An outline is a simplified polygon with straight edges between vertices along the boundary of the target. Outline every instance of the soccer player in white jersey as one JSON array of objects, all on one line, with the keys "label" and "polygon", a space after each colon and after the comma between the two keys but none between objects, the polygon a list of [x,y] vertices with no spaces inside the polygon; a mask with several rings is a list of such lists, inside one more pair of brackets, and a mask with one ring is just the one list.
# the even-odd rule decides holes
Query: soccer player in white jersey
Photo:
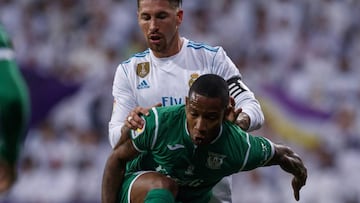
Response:
[{"label": "soccer player in white jersey", "polygon": [[[201,43],[197,43],[179,35],[179,28],[183,19],[183,11],[181,8],[181,0],[138,0],[138,23],[150,48],[141,53],[136,54],[132,57],[118,66],[115,76],[113,86],[114,105],[113,112],[109,125],[109,139],[113,148],[120,139],[122,127],[127,124],[131,129],[142,128],[142,119],[137,115],[140,113],[145,113],[147,109],[139,108],[139,106],[145,107],[149,107],[159,103],[163,106],[180,104],[184,104],[186,95],[193,81],[201,75],[209,73],[217,74],[227,80],[231,94],[235,101],[235,107],[242,111],[235,122],[244,130],[249,131],[260,128],[264,121],[262,110],[252,91],[242,82],[240,73],[235,65],[225,52],[222,47],[212,47]],[[220,182],[214,189],[214,198],[213,202],[231,202],[231,176]]]}]

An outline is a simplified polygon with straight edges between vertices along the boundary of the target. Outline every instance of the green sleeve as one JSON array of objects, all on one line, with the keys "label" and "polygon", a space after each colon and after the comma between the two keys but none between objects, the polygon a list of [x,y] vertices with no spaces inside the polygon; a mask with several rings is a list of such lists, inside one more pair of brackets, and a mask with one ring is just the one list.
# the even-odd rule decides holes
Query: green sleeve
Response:
[{"label": "green sleeve", "polygon": [[253,169],[264,166],[274,155],[275,150],[272,142],[269,140],[263,137],[257,136],[253,136],[247,133],[246,133],[248,145],[249,147],[247,151],[247,155],[244,162],[241,170],[244,171],[252,170]]},{"label": "green sleeve", "polygon": [[15,54],[11,44],[11,40],[1,25],[0,26],[0,158],[12,164],[17,161],[27,128],[30,111],[29,106],[29,99],[28,90],[24,80],[20,72],[17,64],[14,58]]},{"label": "green sleeve", "polygon": [[153,147],[155,145],[156,139],[157,133],[156,135],[158,125],[156,124],[157,122],[157,112],[155,108],[154,108],[150,111],[148,116],[141,116],[144,121],[144,125],[142,129],[132,130],[131,133],[131,137],[134,145],[137,150],[141,152],[148,151],[150,151]]}]

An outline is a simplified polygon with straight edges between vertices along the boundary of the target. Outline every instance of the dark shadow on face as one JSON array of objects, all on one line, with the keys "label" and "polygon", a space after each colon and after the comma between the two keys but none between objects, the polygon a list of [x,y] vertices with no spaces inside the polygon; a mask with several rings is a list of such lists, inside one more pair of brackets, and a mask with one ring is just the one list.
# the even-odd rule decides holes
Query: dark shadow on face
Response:
[{"label": "dark shadow on face", "polygon": [[186,113],[187,125],[188,131],[194,144],[198,145],[209,144],[218,134],[223,121],[225,112],[225,108],[220,98],[212,98],[203,96],[194,92],[190,96],[186,98]]}]

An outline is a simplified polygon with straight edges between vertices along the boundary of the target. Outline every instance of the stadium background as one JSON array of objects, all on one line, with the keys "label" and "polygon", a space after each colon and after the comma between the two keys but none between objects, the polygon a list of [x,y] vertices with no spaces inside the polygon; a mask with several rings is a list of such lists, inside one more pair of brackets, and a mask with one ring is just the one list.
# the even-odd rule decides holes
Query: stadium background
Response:
[{"label": "stadium background", "polygon": [[[266,118],[265,126],[253,134],[266,136],[276,141],[290,145],[303,157],[309,172],[308,182],[301,192],[301,203],[360,203],[360,167],[359,156],[360,146],[359,115],[360,107],[360,0],[350,0],[184,0],[185,17],[181,32],[185,37],[215,45],[222,45],[238,66],[245,81],[261,102]],[[0,21],[11,34],[19,63],[30,88],[33,114],[29,131],[20,161],[20,176],[18,182],[10,192],[1,196],[0,202],[15,203],[68,203],[72,202],[95,203],[100,202],[100,189],[103,166],[110,149],[107,133],[107,124],[110,118],[112,103],[111,90],[112,80],[117,64],[129,57],[133,53],[144,50],[144,42],[137,26],[135,0],[0,0]],[[234,201],[248,203],[286,203],[295,202],[290,184],[291,177],[274,167],[236,175],[234,182]]]}]

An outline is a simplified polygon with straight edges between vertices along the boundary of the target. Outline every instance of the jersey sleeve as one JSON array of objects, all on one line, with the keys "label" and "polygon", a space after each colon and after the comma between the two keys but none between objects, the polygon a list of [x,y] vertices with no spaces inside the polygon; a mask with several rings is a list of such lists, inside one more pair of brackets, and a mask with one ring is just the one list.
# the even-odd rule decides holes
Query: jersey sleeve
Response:
[{"label": "jersey sleeve", "polygon": [[223,77],[224,79],[228,81],[229,86],[230,94],[235,100],[235,108],[242,108],[242,112],[245,112],[250,118],[250,125],[248,131],[256,130],[260,128],[264,122],[264,115],[261,108],[259,101],[255,97],[254,93],[249,89],[242,79],[242,77],[238,69],[231,59],[227,55],[223,48],[219,47],[214,59],[213,68],[213,72],[218,75]]},{"label": "jersey sleeve", "polygon": [[114,98],[113,109],[111,117],[109,124],[109,140],[112,147],[114,147],[120,139],[121,133],[121,129],[124,124],[125,119],[129,112],[137,106],[136,98],[133,93],[130,84],[128,76],[127,78],[128,72],[122,63],[117,68],[115,75],[113,84],[112,93]]},{"label": "jersey sleeve", "polygon": [[245,158],[241,168],[240,167],[240,171],[246,171],[261,167],[267,164],[272,158],[274,156],[275,150],[274,146],[272,142],[266,138],[258,136],[253,136],[247,133],[246,134],[246,138],[248,147],[247,149]]},{"label": "jersey sleeve", "polygon": [[24,78],[15,59],[15,51],[12,45],[11,37],[9,36],[4,27],[0,23],[0,99],[0,160],[4,161],[11,165],[17,162],[26,137],[31,112],[30,105],[29,91]]},{"label": "jersey sleeve", "polygon": [[158,119],[157,112],[155,108],[152,108],[151,112],[150,110],[148,116],[141,116],[144,121],[144,125],[142,129],[132,130],[131,133],[131,138],[134,146],[139,152],[143,152],[152,150],[156,142],[158,126],[157,123],[158,123]]}]

